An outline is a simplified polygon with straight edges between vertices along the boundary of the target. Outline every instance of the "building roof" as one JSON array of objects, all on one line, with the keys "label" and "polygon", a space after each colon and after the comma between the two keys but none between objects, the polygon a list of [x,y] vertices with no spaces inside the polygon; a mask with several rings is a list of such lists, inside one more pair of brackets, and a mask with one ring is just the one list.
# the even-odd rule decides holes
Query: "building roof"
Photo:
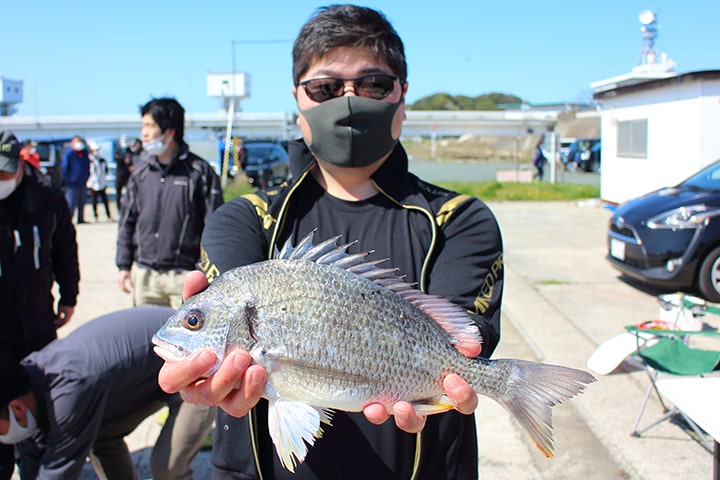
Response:
[{"label": "building roof", "polygon": [[661,88],[669,85],[706,80],[720,80],[720,70],[703,70],[674,75],[662,78],[657,78],[630,84],[621,85],[601,91],[596,91],[593,95],[593,99],[598,100],[617,97],[623,95],[657,88]]}]

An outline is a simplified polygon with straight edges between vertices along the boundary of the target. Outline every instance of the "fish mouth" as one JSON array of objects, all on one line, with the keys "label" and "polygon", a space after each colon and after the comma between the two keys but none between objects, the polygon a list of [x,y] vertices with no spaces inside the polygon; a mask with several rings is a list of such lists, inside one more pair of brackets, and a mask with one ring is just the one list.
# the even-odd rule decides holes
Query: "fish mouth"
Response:
[{"label": "fish mouth", "polygon": [[180,346],[172,344],[154,335],[152,342],[154,344],[153,351],[162,359],[167,362],[178,362],[188,357],[190,352]]}]

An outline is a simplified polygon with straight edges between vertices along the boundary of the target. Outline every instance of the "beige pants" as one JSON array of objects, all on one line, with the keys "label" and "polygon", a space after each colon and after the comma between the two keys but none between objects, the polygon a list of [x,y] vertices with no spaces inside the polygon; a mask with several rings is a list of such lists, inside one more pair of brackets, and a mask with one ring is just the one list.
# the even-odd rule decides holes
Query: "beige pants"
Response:
[{"label": "beige pants", "polygon": [[[151,467],[154,480],[175,479],[192,479],[192,462],[212,427],[217,409],[213,406],[188,404],[183,402],[178,405],[171,406],[168,418],[159,436],[151,456]],[[134,306],[149,305],[162,305],[177,309],[182,303],[182,288],[184,279],[188,271],[178,270],[159,272],[134,265],[131,273],[134,286],[133,293]]]},{"label": "beige pants", "polygon": [[149,305],[160,305],[169,306],[175,309],[179,308],[182,303],[182,288],[184,279],[188,271],[186,270],[174,270],[161,272],[133,265],[131,272],[133,284],[133,300],[134,306]]},{"label": "beige pants", "polygon": [[181,480],[192,479],[192,463],[214,423],[217,407],[206,405],[195,405],[184,402],[171,408],[168,417],[152,451],[150,463],[154,480]]}]

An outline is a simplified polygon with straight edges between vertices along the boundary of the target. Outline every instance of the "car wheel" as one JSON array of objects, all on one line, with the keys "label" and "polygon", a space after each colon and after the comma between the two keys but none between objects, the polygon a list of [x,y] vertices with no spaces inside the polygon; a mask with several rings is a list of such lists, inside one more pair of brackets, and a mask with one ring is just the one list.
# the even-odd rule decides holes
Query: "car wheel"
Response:
[{"label": "car wheel", "polygon": [[720,247],[715,247],[704,259],[700,268],[698,278],[698,287],[702,296],[708,301],[717,303],[720,302]]},{"label": "car wheel", "polygon": [[577,163],[573,161],[566,163],[566,170],[569,172],[576,172],[578,168]]}]

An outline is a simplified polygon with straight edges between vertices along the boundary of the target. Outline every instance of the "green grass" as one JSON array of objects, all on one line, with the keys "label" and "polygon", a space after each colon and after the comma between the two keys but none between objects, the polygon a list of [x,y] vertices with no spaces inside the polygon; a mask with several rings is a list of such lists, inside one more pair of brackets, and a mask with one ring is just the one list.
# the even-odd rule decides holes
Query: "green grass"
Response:
[{"label": "green grass", "polygon": [[[599,198],[600,194],[599,186],[564,183],[551,184],[546,182],[540,183],[526,183],[489,181],[479,182],[454,182],[437,182],[440,186],[487,201],[566,201],[593,198]],[[254,188],[247,184],[243,177],[227,184],[224,193],[224,197],[226,201],[241,195],[253,192]]]},{"label": "green grass", "polygon": [[439,185],[452,190],[479,198],[485,201],[553,201],[572,200],[592,198],[599,198],[600,194],[599,186],[562,183],[551,184],[546,182],[538,183],[499,182],[495,181],[473,182],[438,182]]},{"label": "green grass", "polygon": [[231,180],[229,180],[223,192],[223,197],[226,202],[232,199],[245,194],[254,192],[256,188],[250,185],[245,177],[241,175],[241,177]]}]

